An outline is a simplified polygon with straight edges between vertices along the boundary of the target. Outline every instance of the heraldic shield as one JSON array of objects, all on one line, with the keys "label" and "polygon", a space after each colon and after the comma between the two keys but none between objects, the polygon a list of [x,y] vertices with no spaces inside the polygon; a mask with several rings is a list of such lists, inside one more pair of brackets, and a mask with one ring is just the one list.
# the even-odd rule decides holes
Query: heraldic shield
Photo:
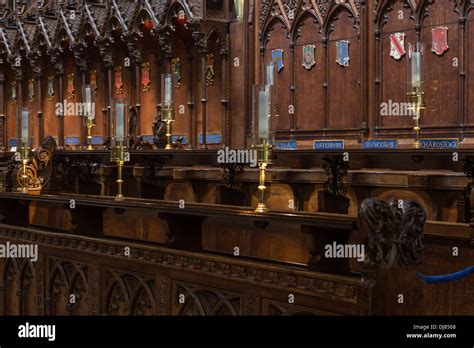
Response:
[{"label": "heraldic shield", "polygon": [[283,56],[284,50],[282,49],[274,49],[276,50],[272,50],[272,58],[273,62],[275,62],[277,66],[277,71],[280,72],[284,67]]},{"label": "heraldic shield", "polygon": [[446,27],[437,27],[432,29],[432,52],[433,52],[438,55],[441,55],[449,49],[448,42],[448,28]]},{"label": "heraldic shield", "polygon": [[336,43],[336,62],[340,65],[344,67],[348,67],[350,58],[349,55],[349,41],[347,40],[341,40],[337,42]]},{"label": "heraldic shield", "polygon": [[305,69],[309,70],[316,64],[315,59],[315,45],[306,45],[302,47],[303,59],[302,65]]},{"label": "heraldic shield", "polygon": [[404,33],[399,33],[399,32],[390,35],[390,41],[391,47],[390,56],[394,58],[395,60],[399,60],[406,54],[405,43],[405,38],[406,34]]}]

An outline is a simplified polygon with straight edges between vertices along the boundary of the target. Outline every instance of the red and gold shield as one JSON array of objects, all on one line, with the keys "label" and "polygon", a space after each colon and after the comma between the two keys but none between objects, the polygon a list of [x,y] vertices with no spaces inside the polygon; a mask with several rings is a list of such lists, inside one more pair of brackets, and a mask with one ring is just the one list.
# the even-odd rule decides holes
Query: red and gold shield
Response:
[{"label": "red and gold shield", "polygon": [[147,92],[150,91],[151,86],[150,73],[150,67],[148,62],[144,62],[146,63],[142,63],[141,70],[141,80],[142,90],[143,92]]},{"label": "red and gold shield", "polygon": [[443,53],[449,49],[448,42],[448,28],[446,27],[441,27],[441,26],[432,29],[432,52],[433,52],[438,55],[442,55]]},{"label": "red and gold shield", "polygon": [[115,81],[114,85],[115,89],[115,95],[117,96],[122,94],[123,92],[123,80],[122,67],[116,67],[115,70]]}]

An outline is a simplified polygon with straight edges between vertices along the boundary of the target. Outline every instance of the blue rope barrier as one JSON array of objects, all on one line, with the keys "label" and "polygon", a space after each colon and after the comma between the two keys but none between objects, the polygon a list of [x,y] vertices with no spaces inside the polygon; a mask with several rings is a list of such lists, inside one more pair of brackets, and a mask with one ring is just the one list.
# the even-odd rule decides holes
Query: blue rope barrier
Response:
[{"label": "blue rope barrier", "polygon": [[465,269],[458,272],[453,273],[444,275],[435,276],[431,276],[419,274],[418,275],[419,278],[429,284],[446,283],[458,280],[463,278],[466,277],[472,273],[474,273],[474,266]]}]

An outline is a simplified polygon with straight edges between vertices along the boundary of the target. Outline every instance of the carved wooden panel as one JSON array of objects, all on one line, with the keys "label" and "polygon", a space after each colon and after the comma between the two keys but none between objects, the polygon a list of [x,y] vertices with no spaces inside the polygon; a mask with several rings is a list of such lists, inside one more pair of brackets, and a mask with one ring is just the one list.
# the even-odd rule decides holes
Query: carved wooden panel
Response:
[{"label": "carved wooden panel", "polygon": [[172,283],[172,294],[173,302],[172,314],[182,316],[186,315],[195,316],[202,316],[219,315],[234,316],[242,314],[242,302],[243,304],[242,294],[237,293],[221,289],[215,289],[210,287],[184,282],[177,281]]},{"label": "carved wooden panel", "polygon": [[287,303],[279,301],[272,300],[266,299],[262,299],[262,315],[281,316],[297,316],[318,315],[322,316],[331,315],[339,315],[336,313],[331,312],[300,305]]},{"label": "carved wooden panel", "polygon": [[38,314],[37,307],[37,279],[35,266],[30,260],[13,258],[11,259],[4,259],[3,266],[3,277],[2,282],[5,287],[5,292],[4,309],[6,315],[34,315]]},{"label": "carved wooden panel", "polygon": [[[405,49],[408,50],[408,43],[421,42],[425,43],[425,53],[423,58],[426,101],[427,108],[422,115],[421,121],[422,133],[426,136],[457,137],[461,139],[469,132],[468,106],[467,101],[472,94],[466,83],[466,70],[470,59],[463,60],[465,52],[469,50],[468,32],[463,23],[463,18],[468,6],[466,1],[400,1],[387,0],[376,3],[374,14],[375,63],[373,67],[375,83],[373,108],[375,124],[375,135],[390,134],[394,136],[412,135],[413,119],[406,115],[389,117],[381,115],[381,103],[406,103],[406,64],[407,54],[397,60],[390,56],[390,35],[397,33],[405,33]],[[433,45],[432,30],[440,27],[447,27],[447,41],[449,48],[442,55],[432,52]]]},{"label": "carved wooden panel", "polygon": [[152,315],[156,313],[156,303],[155,282],[152,277],[132,272],[108,268],[103,270],[103,310],[103,314],[110,315]]},{"label": "carved wooden panel", "polygon": [[[361,127],[365,127],[366,121],[365,107],[366,103],[363,91],[367,83],[364,72],[366,68],[366,53],[360,37],[361,24],[360,19],[360,10],[361,6],[359,2],[331,1],[314,2],[305,0],[289,1],[271,0],[260,3],[261,13],[259,21],[262,53],[264,66],[272,59],[272,50],[283,49],[284,66],[278,74],[276,85],[279,111],[278,129],[283,137],[294,133],[300,138],[319,135],[357,137]],[[348,43],[348,64],[338,64],[338,58],[338,45],[343,41]],[[308,64],[303,68],[303,60],[309,53],[302,50],[309,45],[314,45],[314,66]],[[264,80],[264,72],[260,80]]]},{"label": "carved wooden panel", "polygon": [[[325,56],[326,50],[321,32],[321,25],[311,13],[308,12],[303,14],[297,21],[297,26],[295,58],[295,83],[298,87],[299,95],[302,97],[296,99],[295,107],[297,112],[296,117],[296,125],[297,129],[306,130],[319,130],[325,127],[325,105],[324,101],[325,91],[324,85],[325,79]],[[312,44],[315,46],[315,65],[308,71],[303,65],[303,46]],[[307,102],[311,100],[314,102]]]},{"label": "carved wooden panel", "polygon": [[49,315],[91,315],[91,290],[89,276],[89,272],[90,266],[83,263],[52,257],[46,257],[47,274],[45,274],[46,278],[46,297],[45,301],[48,305],[46,309]]}]

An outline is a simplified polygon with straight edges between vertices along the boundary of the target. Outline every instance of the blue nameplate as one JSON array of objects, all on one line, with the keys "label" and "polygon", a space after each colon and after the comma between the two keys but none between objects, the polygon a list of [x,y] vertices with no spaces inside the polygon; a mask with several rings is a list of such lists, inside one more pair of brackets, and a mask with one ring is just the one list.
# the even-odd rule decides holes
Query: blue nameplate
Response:
[{"label": "blue nameplate", "polygon": [[103,137],[101,136],[92,136],[92,137],[91,141],[92,145],[103,145]]},{"label": "blue nameplate", "polygon": [[366,149],[396,149],[398,148],[398,144],[397,140],[367,140],[363,141],[363,148]]},{"label": "blue nameplate", "polygon": [[315,141],[314,144],[314,148],[315,150],[324,151],[334,151],[343,150],[344,148],[344,142],[343,140],[341,141]]},{"label": "blue nameplate", "polygon": [[297,148],[297,142],[295,141],[276,141],[274,142],[274,146],[276,149],[285,150],[296,150]]},{"label": "blue nameplate", "polygon": [[11,147],[17,147],[18,145],[18,139],[14,138],[10,138],[8,141],[8,146]]},{"label": "blue nameplate", "polygon": [[176,142],[180,137],[184,137],[182,144],[187,145],[187,137],[184,135],[172,135],[172,142]]},{"label": "blue nameplate", "polygon": [[422,150],[423,149],[458,149],[459,147],[459,140],[457,139],[424,139],[420,141]]},{"label": "blue nameplate", "polygon": [[79,137],[66,137],[65,140],[65,145],[72,146],[78,146],[80,143]]},{"label": "blue nameplate", "polygon": [[153,144],[154,138],[154,136],[152,135],[141,135],[139,138],[141,137],[144,142],[151,144]]},{"label": "blue nameplate", "polygon": [[[206,134],[206,143],[209,144],[221,144],[222,142],[222,135],[219,133],[213,133],[209,134]],[[198,140],[201,145],[203,142],[203,138],[202,133],[198,135]]]}]

